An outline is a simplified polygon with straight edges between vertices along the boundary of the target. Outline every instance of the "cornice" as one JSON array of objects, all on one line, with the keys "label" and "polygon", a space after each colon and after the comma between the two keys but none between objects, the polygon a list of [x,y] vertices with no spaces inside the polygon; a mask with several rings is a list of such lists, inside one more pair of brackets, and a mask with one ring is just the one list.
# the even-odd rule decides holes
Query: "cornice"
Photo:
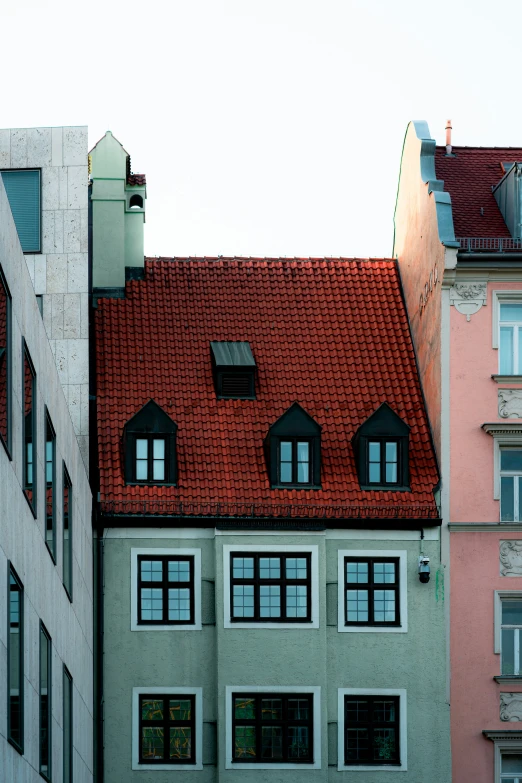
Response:
[{"label": "cornice", "polygon": [[500,684],[507,684],[522,685],[522,675],[498,675],[493,677],[494,680]]},{"label": "cornice", "polygon": [[522,436],[522,421],[515,423],[512,421],[508,422],[496,422],[484,423],[481,428],[488,434],[492,435],[494,437],[510,435],[520,437]]},{"label": "cornice", "polygon": [[522,375],[503,375],[495,374],[490,376],[496,383],[509,384],[522,384]]},{"label": "cornice", "polygon": [[501,729],[497,730],[482,730],[483,735],[494,742],[501,741],[509,741],[520,742],[522,739],[522,730],[504,730]]},{"label": "cornice", "polygon": [[517,532],[522,534],[522,523],[450,523],[448,526],[449,532],[493,532],[497,533],[512,532]]}]

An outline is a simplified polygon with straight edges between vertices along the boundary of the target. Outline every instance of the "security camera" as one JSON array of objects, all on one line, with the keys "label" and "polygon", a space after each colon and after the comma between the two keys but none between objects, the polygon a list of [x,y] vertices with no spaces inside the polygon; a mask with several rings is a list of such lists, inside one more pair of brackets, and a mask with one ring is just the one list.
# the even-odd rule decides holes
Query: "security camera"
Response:
[{"label": "security camera", "polygon": [[419,565],[418,569],[419,575],[419,579],[421,583],[428,583],[430,579],[430,560],[428,556],[421,555],[419,558]]}]

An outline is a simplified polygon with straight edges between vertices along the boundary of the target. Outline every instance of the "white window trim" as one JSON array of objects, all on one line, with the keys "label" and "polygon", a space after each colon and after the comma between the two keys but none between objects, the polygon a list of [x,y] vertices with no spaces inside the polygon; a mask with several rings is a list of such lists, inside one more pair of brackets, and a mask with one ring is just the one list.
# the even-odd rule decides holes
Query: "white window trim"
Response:
[{"label": "white window trim", "polygon": [[494,654],[501,654],[501,639],[502,617],[502,600],[522,600],[522,591],[504,590],[494,590]]},{"label": "white window trim", "polygon": [[[321,769],[321,686],[245,686],[225,686],[226,708],[225,769],[244,771],[248,769],[279,770],[286,769]],[[268,763],[244,763],[233,761],[232,704],[232,693],[266,693],[290,694],[309,693],[313,695],[313,754],[314,762],[310,764],[300,763],[282,763],[278,764]]]},{"label": "white window trim", "polygon": [[482,424],[482,429],[493,437],[493,500],[500,500],[500,452],[501,448],[522,448],[522,425],[512,421],[509,422],[487,423]]},{"label": "white window trim", "polygon": [[[338,688],[338,771],[353,773],[359,772],[378,771],[388,772],[395,771],[407,771],[407,691],[403,689],[346,688]],[[400,750],[401,765],[345,765],[344,760],[345,720],[344,699],[346,695],[391,696],[400,696],[399,707],[400,713],[399,718]]]},{"label": "white window trim", "polygon": [[[201,549],[197,548],[143,548],[131,548],[131,631],[145,631],[149,632],[160,631],[181,631],[202,630],[201,607]],[[163,556],[194,556],[194,623],[182,625],[151,624],[143,625],[138,625],[138,555]]]},{"label": "white window trim", "polygon": [[[224,545],[223,550],[224,614],[224,629],[246,629],[273,630],[290,629],[294,630],[319,629],[319,590],[318,567],[318,545]],[[268,622],[232,622],[230,618],[231,587],[230,580],[230,557],[233,552],[292,553],[311,553],[311,622],[300,623]]]},{"label": "white window trim", "polygon": [[[407,604],[407,550],[359,550],[349,549],[347,550],[338,550],[338,632],[363,633],[407,633],[408,629]],[[345,625],[345,594],[344,557],[354,557],[369,558],[373,557],[384,558],[399,558],[399,606],[401,622],[400,626],[381,627]]]},{"label": "white window trim", "polygon": [[500,322],[500,303],[514,303],[518,304],[522,303],[522,289],[518,289],[516,290],[492,290],[492,346],[495,350],[499,348]]},{"label": "white window trim", "polygon": [[514,753],[518,754],[522,753],[522,732],[518,731],[500,730],[493,731],[484,731],[483,733],[494,742],[494,777],[495,783],[501,783],[501,756],[504,754]]},{"label": "white window trim", "polygon": [[[202,687],[156,687],[133,687],[132,692],[132,770],[168,771],[173,772],[180,770],[187,771],[201,771],[203,767],[202,755],[203,751],[203,714]],[[195,695],[195,725],[196,759],[196,764],[149,764],[139,763],[139,698],[140,694]]]}]

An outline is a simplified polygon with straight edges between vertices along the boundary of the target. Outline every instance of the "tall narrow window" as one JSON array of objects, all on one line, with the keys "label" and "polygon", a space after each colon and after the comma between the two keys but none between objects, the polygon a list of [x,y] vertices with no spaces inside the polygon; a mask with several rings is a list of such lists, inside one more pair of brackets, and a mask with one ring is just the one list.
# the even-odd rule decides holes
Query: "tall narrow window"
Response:
[{"label": "tall narrow window", "polygon": [[22,249],[24,253],[39,253],[41,249],[41,210],[40,201],[41,197],[40,174],[40,169],[27,170],[7,170],[0,172],[1,174]]},{"label": "tall narrow window", "polygon": [[40,625],[40,687],[39,691],[40,707],[40,772],[42,776],[48,780],[51,780],[51,731],[52,725],[51,718],[52,658],[52,651],[51,638],[42,622]]},{"label": "tall narrow window", "polygon": [[55,457],[56,439],[54,429],[47,411],[46,413],[45,454],[46,499],[46,544],[54,560],[56,560],[55,521]]},{"label": "tall narrow window", "polygon": [[65,664],[63,670],[63,783],[72,783],[73,777],[73,736],[72,732],[73,728],[73,680]]},{"label": "tall narrow window", "polygon": [[502,611],[501,638],[501,673],[505,675],[522,675],[522,640],[521,636],[522,628],[522,601],[510,600],[502,600]]},{"label": "tall narrow window", "polygon": [[72,485],[66,467],[64,463],[63,470],[63,583],[69,598],[72,602],[73,577],[72,568]]},{"label": "tall narrow window", "polygon": [[23,596],[23,587],[13,567],[9,565],[8,623],[8,739],[19,751],[23,753],[23,687],[24,679],[23,656],[24,647],[23,640],[23,619],[24,615]]},{"label": "tall narrow window", "polygon": [[11,312],[10,308],[11,302],[8,289],[0,267],[0,438],[6,447],[10,448],[10,388],[10,320]]},{"label": "tall narrow window", "polygon": [[36,389],[36,374],[27,347],[24,341],[23,360],[23,409],[24,413],[23,426],[24,455],[23,466],[24,493],[36,518],[36,411],[35,407]]},{"label": "tall narrow window", "polygon": [[501,752],[501,766],[500,783],[522,783],[522,753],[515,753]]},{"label": "tall narrow window", "polygon": [[520,501],[522,497],[522,449],[508,448],[500,450],[500,477],[501,491],[500,506],[501,522],[522,521],[521,514]]},{"label": "tall narrow window", "polygon": [[499,365],[499,371],[501,375],[515,375],[522,374],[522,303],[500,303],[500,316]]}]

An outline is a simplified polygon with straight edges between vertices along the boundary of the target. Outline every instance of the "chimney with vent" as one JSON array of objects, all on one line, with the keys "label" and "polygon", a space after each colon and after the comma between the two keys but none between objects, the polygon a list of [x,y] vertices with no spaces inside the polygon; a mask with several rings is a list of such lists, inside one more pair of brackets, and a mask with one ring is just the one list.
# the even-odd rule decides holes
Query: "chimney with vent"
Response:
[{"label": "chimney with vent", "polygon": [[451,139],[452,127],[451,120],[447,120],[446,129],[445,127],[446,135],[446,156],[454,156],[452,152],[452,144]]}]

